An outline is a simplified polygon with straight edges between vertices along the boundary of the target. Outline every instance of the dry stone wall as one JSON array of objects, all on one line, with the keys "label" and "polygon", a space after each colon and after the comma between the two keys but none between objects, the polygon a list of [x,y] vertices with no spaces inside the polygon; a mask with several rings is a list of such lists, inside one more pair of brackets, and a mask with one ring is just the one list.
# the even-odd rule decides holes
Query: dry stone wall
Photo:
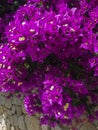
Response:
[{"label": "dry stone wall", "polygon": [[[24,109],[22,99],[19,99],[14,96],[12,97],[14,98],[7,99],[4,94],[0,94],[0,130],[47,130],[51,129],[46,126],[41,126],[39,120],[39,116],[37,115],[36,117],[34,116],[31,117],[27,115],[27,114]],[[98,122],[97,120],[95,123],[96,124],[85,123],[87,124],[81,124],[79,127],[78,125],[79,129],[80,130],[97,130]],[[66,128],[61,129],[58,125],[56,128],[52,128],[51,130],[70,130]]]}]

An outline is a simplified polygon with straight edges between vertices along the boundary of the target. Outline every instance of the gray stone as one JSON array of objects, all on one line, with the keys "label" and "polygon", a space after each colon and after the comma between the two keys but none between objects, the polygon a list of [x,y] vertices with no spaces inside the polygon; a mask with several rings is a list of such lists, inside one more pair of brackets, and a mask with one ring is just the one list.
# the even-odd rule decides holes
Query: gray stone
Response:
[{"label": "gray stone", "polygon": [[4,116],[0,116],[0,123],[2,126],[6,126],[5,121],[3,117]]},{"label": "gray stone", "polygon": [[0,130],[2,130],[2,125],[0,123]]},{"label": "gray stone", "polygon": [[25,117],[25,121],[27,128],[27,130],[42,130],[39,120],[38,118],[37,120],[37,118],[33,116],[34,117],[31,117],[27,115]]},{"label": "gray stone", "polygon": [[15,129],[16,130],[22,130],[17,127]]},{"label": "gray stone", "polygon": [[97,130],[95,126],[91,123],[87,122],[87,123],[79,125],[78,128],[80,130]]},{"label": "gray stone", "polygon": [[4,111],[3,114],[3,118],[6,120],[8,116],[8,115],[6,111]]},{"label": "gray stone", "polygon": [[19,117],[18,120],[18,124],[20,129],[23,130],[27,130],[26,127],[24,119],[24,116],[23,115]]},{"label": "gray stone", "polygon": [[48,130],[47,127],[47,125],[42,125],[41,128],[42,126],[42,130]]},{"label": "gray stone", "polygon": [[28,113],[26,112],[24,107],[24,103],[22,101],[22,111],[25,115],[26,114]]},{"label": "gray stone", "polygon": [[0,105],[5,105],[5,102],[6,98],[0,94]]},{"label": "gray stone", "polygon": [[13,114],[14,126],[18,126],[18,118],[16,114],[14,116]]},{"label": "gray stone", "polygon": [[11,99],[6,99],[5,106],[6,108],[10,109],[12,105],[11,103]]},{"label": "gray stone", "polygon": [[10,124],[8,123],[6,123],[7,129],[8,130],[12,129],[10,128]]},{"label": "gray stone", "polygon": [[7,130],[7,128],[8,127],[4,126],[3,125],[2,130]]},{"label": "gray stone", "polygon": [[10,117],[12,115],[12,111],[11,110],[7,110],[7,113]]},{"label": "gray stone", "polygon": [[11,130],[15,130],[15,129],[12,125]]},{"label": "gray stone", "polygon": [[94,124],[98,130],[98,120],[96,120],[95,119]]},{"label": "gray stone", "polygon": [[[18,124],[18,120],[17,115],[13,115],[8,118],[9,122],[12,126],[17,126]],[[7,120],[7,122],[8,122],[8,121]]]},{"label": "gray stone", "polygon": [[18,98],[14,96],[12,99],[12,104],[17,105],[21,105],[21,100]]},{"label": "gray stone", "polygon": [[16,106],[16,111],[18,116],[19,114],[19,117],[22,113],[21,106]]},{"label": "gray stone", "polygon": [[11,125],[14,126],[14,116],[13,115],[8,118],[8,119]]},{"label": "gray stone", "polygon": [[11,125],[9,118],[7,118],[6,121],[7,124],[10,125]]},{"label": "gray stone", "polygon": [[12,114],[16,113],[15,112],[16,107],[13,105],[12,108]]},{"label": "gray stone", "polygon": [[[62,130],[59,126],[55,126],[57,127],[51,128],[51,130]],[[67,130],[69,129],[65,129],[63,130]]]},{"label": "gray stone", "polygon": [[0,115],[2,115],[4,110],[4,107],[2,106],[0,106]]},{"label": "gray stone", "polygon": [[7,110],[8,112],[8,108],[7,108],[4,106],[3,105],[5,113]]}]

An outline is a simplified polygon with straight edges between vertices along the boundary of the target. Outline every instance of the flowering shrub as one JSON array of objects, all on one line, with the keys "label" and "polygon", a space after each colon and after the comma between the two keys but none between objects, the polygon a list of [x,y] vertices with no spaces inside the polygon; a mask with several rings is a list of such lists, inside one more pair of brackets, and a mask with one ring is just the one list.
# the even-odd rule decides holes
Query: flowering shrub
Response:
[{"label": "flowering shrub", "polygon": [[6,39],[7,39],[6,44],[1,43],[0,50],[0,88],[1,92],[7,92],[11,95],[17,93],[20,95],[24,95],[24,106],[28,114],[32,115],[38,113],[42,113],[41,123],[48,124],[53,126],[59,123],[64,124],[72,124],[73,119],[77,119],[85,113],[90,121],[98,118],[98,111],[95,111],[95,109],[98,104],[98,0],[75,0],[28,0],[27,4],[19,8],[14,15],[13,20],[10,21],[8,27],[7,25],[5,29]]}]

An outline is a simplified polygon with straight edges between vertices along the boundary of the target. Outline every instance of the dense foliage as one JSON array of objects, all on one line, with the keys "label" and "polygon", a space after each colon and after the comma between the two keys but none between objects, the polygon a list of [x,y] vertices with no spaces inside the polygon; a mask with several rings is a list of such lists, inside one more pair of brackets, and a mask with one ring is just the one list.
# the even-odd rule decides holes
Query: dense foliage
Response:
[{"label": "dense foliage", "polygon": [[36,113],[41,113],[41,123],[48,124],[53,126],[59,123],[64,124],[70,124],[73,119],[77,119],[85,113],[90,121],[98,118],[98,111],[95,111],[95,109],[98,104],[98,0],[28,0],[27,3],[19,7],[15,13],[13,12],[13,18],[11,15],[12,11],[9,15],[11,18],[9,22],[3,22],[3,18],[0,19],[0,33],[3,34],[1,38],[0,55],[0,92],[7,92],[11,95],[17,93],[19,96],[24,95],[24,106],[28,114],[32,115]]}]

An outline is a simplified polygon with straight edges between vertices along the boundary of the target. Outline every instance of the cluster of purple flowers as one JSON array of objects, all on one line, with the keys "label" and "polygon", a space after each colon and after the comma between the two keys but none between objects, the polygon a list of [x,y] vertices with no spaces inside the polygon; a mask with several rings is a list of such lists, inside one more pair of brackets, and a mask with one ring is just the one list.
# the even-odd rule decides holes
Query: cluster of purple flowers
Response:
[{"label": "cluster of purple flowers", "polygon": [[[41,122],[45,124],[54,125],[59,123],[64,124],[70,124],[73,119],[77,119],[85,113],[89,119],[94,119],[98,118],[98,112],[94,110],[98,104],[98,1],[96,0],[76,0],[74,3],[74,0],[28,0],[27,4],[19,8],[14,15],[13,19],[5,29],[6,39],[7,39],[6,44],[1,44],[0,49],[0,92],[7,92],[10,94],[18,93],[20,95],[24,95],[24,105],[27,112],[31,115],[38,113],[41,113]],[[2,22],[0,18],[0,23]],[[2,29],[0,27],[0,32]]]}]

